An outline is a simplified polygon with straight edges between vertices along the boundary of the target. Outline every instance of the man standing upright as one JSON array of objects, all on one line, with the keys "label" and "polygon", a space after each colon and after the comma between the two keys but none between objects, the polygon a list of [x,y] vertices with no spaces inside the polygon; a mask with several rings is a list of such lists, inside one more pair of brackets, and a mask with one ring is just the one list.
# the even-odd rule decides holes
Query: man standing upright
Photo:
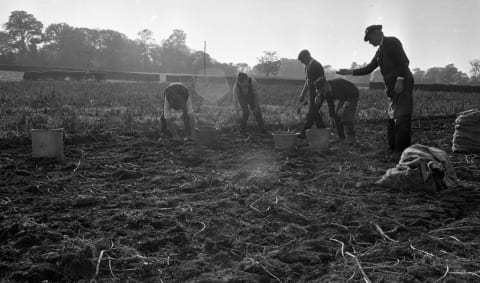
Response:
[{"label": "man standing upright", "polygon": [[323,67],[318,61],[313,58],[308,50],[302,50],[298,56],[298,60],[305,65],[306,80],[303,88],[299,96],[300,101],[303,102],[308,91],[309,94],[309,107],[304,126],[299,136],[300,138],[304,138],[306,130],[311,128],[315,122],[317,128],[325,128],[324,123],[319,111],[321,104],[315,103],[315,99],[317,95],[317,88],[326,86],[326,80]]},{"label": "man standing upright", "polygon": [[379,47],[371,62],[365,67],[353,70],[345,69],[340,69],[336,74],[345,75],[354,75],[356,76],[369,74],[379,66],[386,86],[386,93],[389,99],[389,117],[387,126],[389,150],[392,152],[392,159],[398,161],[403,150],[409,146],[411,142],[411,117],[413,110],[413,86],[414,82],[412,74],[409,68],[409,60],[405,53],[401,43],[397,38],[384,36],[381,25],[373,25],[366,28],[364,39],[374,46]]}]

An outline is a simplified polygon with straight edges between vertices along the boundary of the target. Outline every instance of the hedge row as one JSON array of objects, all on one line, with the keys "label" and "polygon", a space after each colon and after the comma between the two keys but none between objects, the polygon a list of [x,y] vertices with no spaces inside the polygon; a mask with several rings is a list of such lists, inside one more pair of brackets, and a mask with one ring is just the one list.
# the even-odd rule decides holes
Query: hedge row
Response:
[{"label": "hedge row", "polygon": [[[197,81],[197,80],[201,80],[202,82],[217,83],[222,83],[226,81],[233,84],[237,77],[229,76],[208,76],[198,75],[172,74],[166,74],[166,82],[172,82],[193,83]],[[278,78],[261,78],[263,77],[257,78],[256,76],[255,80],[259,83],[263,84],[278,85],[300,85],[304,84],[305,80],[296,79]]]},{"label": "hedge row", "polygon": [[25,72],[37,72],[52,71],[57,70],[78,71],[82,71],[77,68],[62,67],[56,66],[43,66],[33,65],[25,66],[21,65],[5,64],[0,64],[0,70],[8,71]]},{"label": "hedge row", "polygon": [[24,80],[36,81],[41,80],[54,80],[58,81],[73,80],[78,81],[82,80],[86,80],[105,81],[106,79],[105,73],[97,72],[70,71],[62,70],[54,70],[50,71],[39,72],[31,71],[24,72],[23,77]]},{"label": "hedge row", "polygon": [[[87,72],[82,70],[65,67],[33,66],[7,65],[0,63],[0,70],[23,72],[28,73],[24,79],[31,80],[35,80],[39,77],[47,76],[51,79],[56,80],[64,80],[67,76],[71,79],[75,79],[79,80],[82,74],[98,74],[93,78],[88,78],[102,81],[106,79],[111,80],[134,81],[159,82],[162,75],[158,73],[123,72],[107,71],[91,71]],[[214,84],[228,82],[231,86],[235,80],[235,76],[208,76],[185,74],[166,74],[166,82],[173,82],[194,83],[198,80]],[[437,84],[414,84],[414,90],[453,92],[461,92],[480,93],[480,85],[469,85]],[[300,79],[276,78],[256,78],[258,83],[270,85],[302,85],[305,81]],[[367,87],[372,90],[385,89],[385,84],[382,82],[371,82],[367,84],[355,84],[359,87]],[[64,72],[68,75],[59,74],[59,69]],[[37,74],[42,72],[42,75]]]},{"label": "hedge row", "polygon": [[160,74],[156,73],[149,73],[127,72],[122,72],[106,71],[105,73],[107,77],[107,79],[111,80],[132,81],[157,82],[161,81],[160,80]]},{"label": "hedge row", "polygon": [[88,79],[94,79],[98,81],[111,80],[134,81],[158,82],[160,78],[160,74],[156,73],[121,72],[111,71],[89,71],[78,69],[65,67],[51,66],[26,66],[16,65],[0,64],[0,70],[22,72],[24,72],[24,79],[29,80],[64,80],[68,77],[72,80],[85,80],[84,75],[87,74]]}]

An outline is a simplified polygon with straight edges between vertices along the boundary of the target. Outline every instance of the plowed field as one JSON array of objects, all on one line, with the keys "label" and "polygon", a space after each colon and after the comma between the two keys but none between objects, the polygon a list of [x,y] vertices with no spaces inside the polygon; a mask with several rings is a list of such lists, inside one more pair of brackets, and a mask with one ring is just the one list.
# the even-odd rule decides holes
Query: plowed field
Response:
[{"label": "plowed field", "polygon": [[31,140],[24,138],[0,140],[0,278],[5,282],[73,282],[319,282],[480,282],[480,158],[474,155],[455,154],[450,151],[454,118],[413,120],[413,142],[437,147],[448,152],[460,180],[457,187],[430,194],[416,190],[402,192],[380,187],[374,184],[393,163],[385,155],[385,125],[378,123],[358,123],[357,128],[359,143],[356,147],[332,142],[327,153],[314,153],[304,146],[288,153],[275,150],[270,136],[257,134],[252,130],[248,136],[224,130],[215,147],[202,147],[193,142],[177,143],[167,140],[157,143],[157,137],[140,133],[75,135],[65,138],[65,161],[31,158]]}]

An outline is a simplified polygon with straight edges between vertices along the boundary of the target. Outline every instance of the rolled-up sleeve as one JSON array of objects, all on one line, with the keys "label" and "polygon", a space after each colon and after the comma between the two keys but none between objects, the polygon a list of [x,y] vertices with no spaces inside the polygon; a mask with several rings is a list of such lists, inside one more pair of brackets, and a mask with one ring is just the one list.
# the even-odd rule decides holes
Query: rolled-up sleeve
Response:
[{"label": "rolled-up sleeve", "polygon": [[165,96],[164,103],[163,111],[165,119],[167,119],[172,118],[172,114],[170,104],[169,106],[168,98],[167,100]]},{"label": "rolled-up sleeve", "polygon": [[193,113],[193,108],[190,96],[189,96],[186,102],[186,111],[187,115],[192,115]]}]

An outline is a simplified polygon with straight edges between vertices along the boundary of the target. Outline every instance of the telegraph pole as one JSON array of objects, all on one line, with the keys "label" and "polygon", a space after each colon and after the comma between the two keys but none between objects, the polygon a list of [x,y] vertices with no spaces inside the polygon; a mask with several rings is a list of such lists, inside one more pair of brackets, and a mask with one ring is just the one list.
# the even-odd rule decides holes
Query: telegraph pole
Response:
[{"label": "telegraph pole", "polygon": [[203,62],[204,76],[206,76],[206,40],[204,40],[204,47]]}]

